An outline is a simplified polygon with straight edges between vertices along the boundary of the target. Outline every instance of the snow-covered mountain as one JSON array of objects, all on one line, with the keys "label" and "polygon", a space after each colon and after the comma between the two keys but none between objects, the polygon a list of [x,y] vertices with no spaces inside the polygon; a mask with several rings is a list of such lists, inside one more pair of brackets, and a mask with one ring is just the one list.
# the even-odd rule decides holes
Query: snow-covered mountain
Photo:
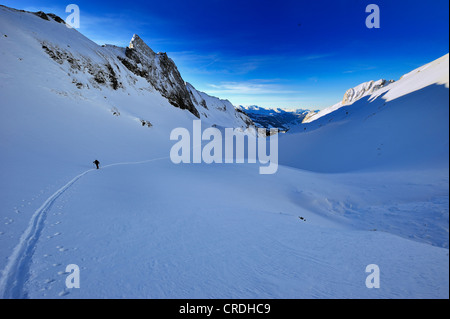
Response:
[{"label": "snow-covered mountain", "polygon": [[252,120],[256,126],[268,129],[273,128],[277,128],[282,131],[288,131],[292,127],[296,125],[301,124],[304,119],[311,111],[302,109],[294,109],[294,110],[279,108],[265,108],[254,105],[244,106],[240,105],[235,108],[241,111],[248,115]]},{"label": "snow-covered mountain", "polygon": [[348,91],[346,95],[349,104],[340,103],[336,106],[323,110],[289,131],[289,136],[283,136],[282,143],[289,145],[297,145],[296,149],[280,153],[280,163],[291,165],[310,170],[339,172],[381,166],[398,168],[426,163],[445,167],[448,163],[448,85],[448,74],[449,54],[446,55],[409,73],[396,82],[379,81],[366,83]]},{"label": "snow-covered mountain", "polygon": [[[13,25],[20,23],[21,29],[19,34],[9,33],[5,28],[3,37],[4,45],[9,46],[8,42],[17,40],[21,37],[27,37],[28,41],[34,41],[33,50],[39,50],[46,53],[50,63],[59,66],[60,72],[52,76],[60,79],[65,78],[71,82],[81,96],[88,91],[93,94],[104,95],[102,91],[114,91],[115,95],[127,95],[135,91],[150,95],[162,95],[171,105],[188,111],[198,118],[212,125],[247,128],[252,125],[251,119],[229,107],[229,102],[220,100],[202,93],[203,97],[199,102],[194,97],[199,94],[192,85],[185,83],[172,59],[168,57],[166,53],[155,53],[136,33],[132,38],[128,47],[124,48],[111,45],[100,46],[86,38],[74,29],[67,28],[64,21],[55,15],[42,12],[33,13],[9,8],[2,6],[1,11],[3,23]],[[110,108],[114,108],[121,112],[126,110],[121,106],[111,104]],[[40,52],[30,51],[28,55],[40,55]]]},{"label": "snow-covered mountain", "polygon": [[239,127],[244,128],[251,127],[255,127],[255,125],[247,114],[240,112],[234,108],[230,101],[217,98],[218,97],[213,97],[203,92],[196,90],[190,83],[186,83],[186,87],[190,95],[192,101],[197,110],[199,110],[201,119],[219,126],[226,127]]},{"label": "snow-covered mountain", "polygon": [[387,80],[381,79],[377,81],[370,80],[372,81],[365,82],[353,88],[348,89],[345,93],[343,99],[339,102],[323,110],[311,112],[307,115],[303,121],[303,123],[308,123],[316,120],[321,117],[334,111],[342,107],[342,106],[349,105],[362,98],[373,93],[378,90],[394,82],[394,80]]}]

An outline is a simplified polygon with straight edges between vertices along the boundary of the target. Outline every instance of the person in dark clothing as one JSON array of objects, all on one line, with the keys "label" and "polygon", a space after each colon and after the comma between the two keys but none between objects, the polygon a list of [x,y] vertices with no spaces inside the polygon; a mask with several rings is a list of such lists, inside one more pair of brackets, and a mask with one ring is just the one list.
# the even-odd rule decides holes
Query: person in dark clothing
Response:
[{"label": "person in dark clothing", "polygon": [[97,169],[99,169],[99,166],[100,162],[96,159],[93,163],[95,164]]}]

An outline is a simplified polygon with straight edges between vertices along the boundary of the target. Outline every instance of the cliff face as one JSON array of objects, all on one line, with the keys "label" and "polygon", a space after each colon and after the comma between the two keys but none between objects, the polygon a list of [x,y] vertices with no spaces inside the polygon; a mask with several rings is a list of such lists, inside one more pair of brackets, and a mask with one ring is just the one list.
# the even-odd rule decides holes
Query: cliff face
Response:
[{"label": "cliff face", "polygon": [[201,118],[198,111],[191,100],[184,81],[181,76],[174,62],[168,57],[166,53],[155,53],[139,36],[135,34],[132,39],[129,46],[125,50],[125,58],[120,58],[125,67],[136,75],[143,77],[173,105],[179,108],[188,110],[197,117]]}]

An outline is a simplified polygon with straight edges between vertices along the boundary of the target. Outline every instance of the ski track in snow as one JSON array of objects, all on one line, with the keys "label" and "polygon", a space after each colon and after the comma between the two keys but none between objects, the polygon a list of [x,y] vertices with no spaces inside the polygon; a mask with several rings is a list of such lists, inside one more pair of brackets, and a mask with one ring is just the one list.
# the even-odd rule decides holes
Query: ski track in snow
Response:
[{"label": "ski track in snow", "polygon": [[[29,277],[29,271],[35,249],[41,233],[44,227],[44,224],[47,214],[51,209],[56,200],[77,181],[85,175],[97,169],[89,169],[75,177],[49,197],[35,212],[31,218],[27,228],[22,235],[17,246],[14,249],[12,254],[8,259],[8,261],[2,273],[2,277],[0,281],[0,297],[4,299],[21,299],[28,298],[27,292],[23,290],[25,284]],[[102,167],[105,168],[123,165],[128,165],[141,164],[169,158],[168,156],[135,162],[126,162],[109,164]]]}]

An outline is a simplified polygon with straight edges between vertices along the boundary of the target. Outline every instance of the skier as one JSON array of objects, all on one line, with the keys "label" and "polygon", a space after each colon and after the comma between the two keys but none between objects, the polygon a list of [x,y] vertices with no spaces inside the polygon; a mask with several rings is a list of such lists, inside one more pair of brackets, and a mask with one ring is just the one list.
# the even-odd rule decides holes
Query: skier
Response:
[{"label": "skier", "polygon": [[100,162],[96,159],[93,163],[95,164],[97,169],[99,169],[99,166]]}]

